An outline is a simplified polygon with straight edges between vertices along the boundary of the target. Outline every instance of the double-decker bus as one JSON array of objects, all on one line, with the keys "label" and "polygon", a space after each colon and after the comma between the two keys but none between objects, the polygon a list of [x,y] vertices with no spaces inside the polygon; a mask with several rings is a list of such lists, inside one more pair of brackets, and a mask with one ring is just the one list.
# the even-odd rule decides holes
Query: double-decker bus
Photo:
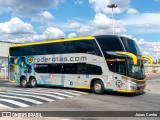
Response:
[{"label": "double-decker bus", "polygon": [[[131,92],[136,92],[144,90],[146,84],[145,81],[144,65],[143,64],[144,57],[149,59],[149,57],[141,55],[140,51],[135,42],[131,39],[126,37],[114,35],[103,35],[101,36],[90,36],[75,38],[71,38],[55,40],[51,40],[39,42],[35,42],[10,46],[9,51],[9,79],[19,84],[23,87],[35,87],[38,85],[56,86],[61,87],[77,88],[86,89],[90,89],[97,94],[101,94],[105,91]],[[152,64],[152,59],[150,63]]]}]

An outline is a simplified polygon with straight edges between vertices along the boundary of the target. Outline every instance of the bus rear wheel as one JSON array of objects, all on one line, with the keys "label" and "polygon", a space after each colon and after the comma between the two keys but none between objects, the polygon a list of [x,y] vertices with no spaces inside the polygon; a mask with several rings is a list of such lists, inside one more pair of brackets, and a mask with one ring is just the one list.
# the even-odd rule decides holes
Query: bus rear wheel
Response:
[{"label": "bus rear wheel", "polygon": [[25,77],[23,77],[20,82],[20,86],[26,88],[28,85],[27,78]]},{"label": "bus rear wheel", "polygon": [[29,87],[33,88],[37,86],[37,81],[35,77],[31,77],[29,81]]},{"label": "bus rear wheel", "polygon": [[92,91],[96,94],[103,94],[104,90],[104,85],[102,81],[101,80],[97,80],[93,82],[92,87]]}]

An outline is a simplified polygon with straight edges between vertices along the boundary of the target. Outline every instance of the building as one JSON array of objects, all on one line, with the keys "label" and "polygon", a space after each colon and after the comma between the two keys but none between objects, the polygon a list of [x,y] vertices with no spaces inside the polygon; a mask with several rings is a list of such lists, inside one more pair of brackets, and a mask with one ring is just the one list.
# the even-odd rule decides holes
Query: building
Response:
[{"label": "building", "polygon": [[8,42],[0,41],[0,78],[3,78],[4,72],[9,72],[7,71],[8,67],[8,56],[9,46],[13,45],[11,44],[16,44],[14,43]]}]

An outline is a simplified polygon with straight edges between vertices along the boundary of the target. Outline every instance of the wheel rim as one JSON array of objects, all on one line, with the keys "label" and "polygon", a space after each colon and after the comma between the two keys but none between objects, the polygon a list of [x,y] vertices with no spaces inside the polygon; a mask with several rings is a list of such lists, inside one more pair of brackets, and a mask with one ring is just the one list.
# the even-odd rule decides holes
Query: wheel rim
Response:
[{"label": "wheel rim", "polygon": [[97,92],[99,92],[103,89],[102,88],[101,84],[97,83],[96,83],[94,88],[95,88],[96,93]]},{"label": "wheel rim", "polygon": [[34,79],[31,80],[31,85],[34,86],[36,85],[36,80]]},{"label": "wheel rim", "polygon": [[26,82],[27,84],[26,80],[23,80],[22,83],[23,86],[26,86]]}]

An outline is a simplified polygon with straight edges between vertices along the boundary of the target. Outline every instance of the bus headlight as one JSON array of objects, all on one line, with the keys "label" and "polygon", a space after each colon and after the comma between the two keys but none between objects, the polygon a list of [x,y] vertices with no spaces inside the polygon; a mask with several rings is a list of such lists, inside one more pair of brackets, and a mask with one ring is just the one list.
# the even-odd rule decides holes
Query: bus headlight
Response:
[{"label": "bus headlight", "polygon": [[136,83],[132,81],[127,81],[130,83],[134,85],[136,85]]}]

